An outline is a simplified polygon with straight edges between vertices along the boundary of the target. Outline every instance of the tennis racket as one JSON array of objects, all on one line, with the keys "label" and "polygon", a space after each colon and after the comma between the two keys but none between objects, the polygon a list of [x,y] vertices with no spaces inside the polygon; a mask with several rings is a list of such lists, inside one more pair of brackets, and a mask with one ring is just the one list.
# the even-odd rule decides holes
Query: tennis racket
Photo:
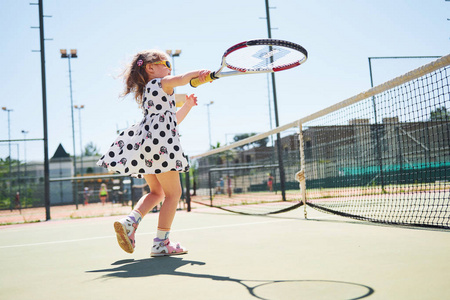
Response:
[{"label": "tennis racket", "polygon": [[302,46],[288,41],[273,39],[256,39],[239,43],[226,50],[222,57],[222,64],[218,70],[209,74],[205,82],[200,82],[199,77],[191,79],[190,83],[192,87],[197,87],[202,84],[208,82],[224,77],[239,75],[276,72],[293,68],[302,64],[307,60],[308,53]]}]

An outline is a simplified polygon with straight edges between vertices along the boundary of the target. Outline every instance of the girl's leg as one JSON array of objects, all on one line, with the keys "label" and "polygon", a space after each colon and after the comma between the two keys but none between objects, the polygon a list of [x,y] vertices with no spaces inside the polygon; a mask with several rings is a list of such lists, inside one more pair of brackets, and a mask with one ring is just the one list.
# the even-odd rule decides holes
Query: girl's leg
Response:
[{"label": "girl's leg", "polygon": [[180,197],[182,193],[179,176],[178,172],[173,171],[156,175],[157,178],[165,194],[165,199],[160,211],[158,223],[158,228],[157,237],[153,241],[153,246],[150,256],[161,256],[185,254],[189,251],[180,245],[181,244],[171,242],[168,237],[169,233],[176,211]]},{"label": "girl's leg", "polygon": [[168,172],[156,175],[157,180],[158,180],[165,195],[165,199],[160,211],[158,223],[158,229],[169,231],[171,227],[176,211],[182,192],[180,182],[179,173],[174,171]]},{"label": "girl's leg", "polygon": [[146,215],[149,211],[159,204],[160,202],[164,200],[164,192],[162,187],[155,175],[151,174],[147,175],[144,175],[144,179],[145,179],[150,189],[150,193],[142,196],[136,205],[134,210],[138,210],[142,215],[142,217]]},{"label": "girl's leg", "polygon": [[150,188],[150,193],[143,196],[141,198],[136,205],[134,209],[130,214],[130,215],[114,223],[114,227],[116,232],[116,236],[120,247],[125,251],[133,254],[135,245],[135,232],[142,218],[154,207],[164,199],[164,192],[155,175],[145,175],[144,177]]}]

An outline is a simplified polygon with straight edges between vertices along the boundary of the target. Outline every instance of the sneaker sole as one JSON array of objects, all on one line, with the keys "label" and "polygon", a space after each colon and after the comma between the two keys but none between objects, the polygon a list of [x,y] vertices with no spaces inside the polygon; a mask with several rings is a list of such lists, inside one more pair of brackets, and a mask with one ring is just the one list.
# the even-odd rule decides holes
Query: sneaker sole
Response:
[{"label": "sneaker sole", "polygon": [[128,253],[132,253],[134,252],[134,248],[131,243],[129,239],[125,229],[121,223],[117,221],[114,223],[114,227],[116,234],[117,240],[119,245],[124,251]]},{"label": "sneaker sole", "polygon": [[153,257],[169,256],[178,255],[186,254],[189,252],[187,251],[182,251],[184,252],[172,253],[151,253],[150,256]]}]

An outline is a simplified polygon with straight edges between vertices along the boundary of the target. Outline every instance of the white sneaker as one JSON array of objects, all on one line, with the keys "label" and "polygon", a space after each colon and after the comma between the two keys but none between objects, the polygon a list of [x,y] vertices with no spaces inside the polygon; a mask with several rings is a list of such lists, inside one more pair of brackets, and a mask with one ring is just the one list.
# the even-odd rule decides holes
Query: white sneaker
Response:
[{"label": "white sneaker", "polygon": [[187,253],[188,251],[187,249],[183,247],[178,243],[171,243],[169,239],[161,240],[157,238],[156,237],[153,241],[153,245],[152,249],[151,254],[152,257],[163,256],[178,255]]},{"label": "white sneaker", "polygon": [[129,216],[118,221],[114,222],[114,227],[119,245],[125,252],[130,253],[134,253],[135,243],[135,232],[138,226],[138,224],[133,221]]}]

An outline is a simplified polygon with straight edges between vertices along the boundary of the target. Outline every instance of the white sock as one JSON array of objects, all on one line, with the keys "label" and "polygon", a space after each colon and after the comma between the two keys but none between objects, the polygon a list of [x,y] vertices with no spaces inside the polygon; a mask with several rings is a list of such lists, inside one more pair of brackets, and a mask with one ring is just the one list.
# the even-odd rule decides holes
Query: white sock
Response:
[{"label": "white sock", "polygon": [[169,237],[170,231],[167,231],[158,229],[157,232],[157,238],[161,240],[165,240]]},{"label": "white sock", "polygon": [[138,224],[140,223],[143,217],[141,213],[137,210],[133,210],[129,215],[130,218],[133,219],[134,219],[135,223]]}]

